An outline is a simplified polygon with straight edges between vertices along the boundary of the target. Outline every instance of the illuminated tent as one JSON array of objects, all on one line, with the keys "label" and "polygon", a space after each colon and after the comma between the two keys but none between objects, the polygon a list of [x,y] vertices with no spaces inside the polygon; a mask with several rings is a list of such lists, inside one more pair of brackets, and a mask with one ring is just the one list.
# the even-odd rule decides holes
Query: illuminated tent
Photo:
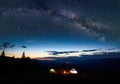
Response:
[{"label": "illuminated tent", "polygon": [[50,68],[49,73],[56,73],[55,69],[51,69]]},{"label": "illuminated tent", "polygon": [[78,74],[77,70],[74,68],[73,68],[68,72],[71,74]]}]

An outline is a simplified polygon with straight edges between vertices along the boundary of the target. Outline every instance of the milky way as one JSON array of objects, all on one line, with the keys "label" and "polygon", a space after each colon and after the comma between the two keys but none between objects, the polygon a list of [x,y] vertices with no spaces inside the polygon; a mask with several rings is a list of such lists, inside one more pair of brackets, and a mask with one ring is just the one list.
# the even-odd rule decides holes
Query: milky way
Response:
[{"label": "milky way", "polygon": [[84,48],[99,48],[114,47],[119,46],[120,40],[120,27],[119,29],[120,23],[119,25],[120,19],[120,9],[119,11],[120,5],[120,1],[118,0],[91,0],[93,1],[87,0],[8,0],[3,0],[1,1],[0,2],[0,41],[1,45],[4,42],[9,42],[14,43],[21,46],[22,45],[26,45],[31,47],[32,48],[39,48],[47,51],[48,50],[54,50],[58,49],[59,50],[64,50],[68,49],[72,50],[78,50]]}]

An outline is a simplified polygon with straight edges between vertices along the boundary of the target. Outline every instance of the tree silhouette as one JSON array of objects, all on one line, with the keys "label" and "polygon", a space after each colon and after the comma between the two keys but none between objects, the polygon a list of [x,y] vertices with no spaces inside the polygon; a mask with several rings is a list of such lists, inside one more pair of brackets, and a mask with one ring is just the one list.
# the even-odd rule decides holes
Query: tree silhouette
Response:
[{"label": "tree silhouette", "polygon": [[1,50],[2,48],[4,53],[6,52],[4,51],[8,48],[12,48],[15,47],[15,44],[12,44],[8,42],[4,42],[0,47]]},{"label": "tree silhouette", "polygon": [[[22,56],[21,58],[25,58],[25,51],[23,51]],[[24,45],[22,46],[19,47],[26,49],[24,48],[28,48]]]},{"label": "tree silhouette", "polygon": [[25,58],[25,51],[24,53],[23,51],[22,56],[21,58]]},{"label": "tree silhouette", "polygon": [[8,42],[4,42],[1,46],[0,48],[3,49],[2,54],[3,56],[3,52],[5,57],[5,50],[10,47],[10,43]]},{"label": "tree silhouette", "polygon": [[4,49],[1,54],[1,56],[5,56],[5,54]]}]

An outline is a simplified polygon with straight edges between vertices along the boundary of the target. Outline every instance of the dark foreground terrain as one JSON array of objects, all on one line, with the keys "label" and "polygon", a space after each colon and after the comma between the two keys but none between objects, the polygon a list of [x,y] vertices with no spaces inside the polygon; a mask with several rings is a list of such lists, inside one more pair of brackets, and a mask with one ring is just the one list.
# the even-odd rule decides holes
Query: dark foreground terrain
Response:
[{"label": "dark foreground terrain", "polygon": [[10,84],[8,83],[13,84],[46,84],[51,83],[49,84],[53,83],[58,84],[62,83],[79,84],[91,83],[92,84],[103,84],[101,83],[113,84],[120,83],[120,81],[118,77],[97,77],[90,75],[84,74],[86,73],[81,73],[81,76],[80,74],[78,75],[69,75],[55,74],[45,73],[37,72],[33,72],[31,73],[26,73],[16,74],[0,75],[0,84]]},{"label": "dark foreground terrain", "polygon": [[[83,69],[81,66],[81,70],[78,70],[78,74],[71,74],[53,73],[49,73],[49,69],[43,68],[43,66],[40,66],[38,61],[37,60],[33,60],[29,58],[23,58],[17,59],[13,57],[0,56],[0,84],[47,84],[51,83],[58,84],[62,83],[77,84],[86,84],[84,83],[91,84],[103,84],[101,83],[108,84],[120,84],[120,69],[119,65],[120,63],[120,59],[108,60],[109,59],[102,61],[103,62],[96,60],[98,61],[92,61],[92,63],[87,61],[87,63],[78,64],[78,66],[80,65],[84,65]],[[63,63],[62,67],[64,70],[66,66]],[[48,67],[48,65],[44,65],[41,61],[40,63],[43,65],[47,67]],[[101,64],[104,65],[102,69],[102,67]],[[48,64],[48,62],[46,63],[45,61],[45,64]],[[108,64],[111,65],[112,66],[107,66],[109,65]],[[101,65],[101,69],[99,69],[100,67]],[[51,61],[50,63],[52,64]],[[52,63],[55,64],[57,63]],[[109,63],[107,64],[105,63]]]}]

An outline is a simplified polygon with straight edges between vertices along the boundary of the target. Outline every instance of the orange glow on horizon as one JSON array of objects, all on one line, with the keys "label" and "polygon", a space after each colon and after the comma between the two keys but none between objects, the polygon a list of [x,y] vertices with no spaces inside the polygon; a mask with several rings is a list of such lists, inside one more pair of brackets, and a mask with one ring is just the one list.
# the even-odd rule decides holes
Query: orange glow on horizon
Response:
[{"label": "orange glow on horizon", "polygon": [[37,60],[56,60],[53,58],[42,57],[40,58],[37,59],[36,57]]},{"label": "orange glow on horizon", "polygon": [[[33,52],[35,53],[31,52],[27,52],[26,50],[25,55],[27,57],[29,57],[33,59],[35,58],[39,58],[48,57],[50,55],[48,53],[44,52],[40,51],[42,52]],[[21,58],[23,51],[19,52],[21,51],[17,52],[11,51],[7,51],[6,50],[5,55],[10,57]],[[1,53],[1,52],[0,51],[0,53]]]}]

